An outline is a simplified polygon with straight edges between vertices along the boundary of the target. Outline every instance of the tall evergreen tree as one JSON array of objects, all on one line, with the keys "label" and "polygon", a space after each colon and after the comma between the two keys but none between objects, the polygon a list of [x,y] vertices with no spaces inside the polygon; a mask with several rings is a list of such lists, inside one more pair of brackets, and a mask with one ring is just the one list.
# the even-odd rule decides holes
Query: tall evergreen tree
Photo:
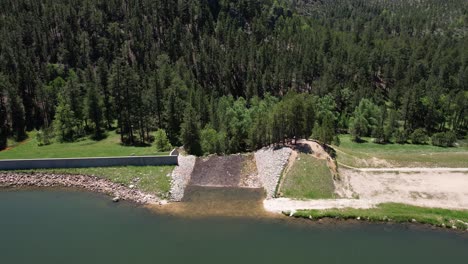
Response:
[{"label": "tall evergreen tree", "polygon": [[187,153],[194,155],[203,155],[200,142],[200,137],[199,120],[197,114],[191,106],[188,106],[184,113],[184,120],[181,127],[181,141]]},{"label": "tall evergreen tree", "polygon": [[102,113],[103,105],[103,100],[101,94],[97,90],[95,84],[89,84],[86,96],[85,108],[86,116],[93,124],[92,130],[93,128],[93,139],[101,139],[103,135],[103,111]]},{"label": "tall evergreen tree", "polygon": [[7,99],[6,95],[5,90],[0,88],[0,150],[6,149],[7,145],[7,140],[9,132],[8,120],[7,103]]}]

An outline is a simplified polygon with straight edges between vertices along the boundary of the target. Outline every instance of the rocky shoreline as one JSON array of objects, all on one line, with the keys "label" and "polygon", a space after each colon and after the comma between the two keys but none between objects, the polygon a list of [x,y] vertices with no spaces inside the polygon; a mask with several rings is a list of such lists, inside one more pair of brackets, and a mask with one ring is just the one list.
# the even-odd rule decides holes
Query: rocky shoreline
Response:
[{"label": "rocky shoreline", "polygon": [[127,187],[123,185],[115,183],[105,179],[93,176],[81,175],[54,174],[44,173],[29,173],[7,172],[0,172],[0,188],[33,187],[63,187],[83,189],[88,191],[106,194],[114,197],[114,201],[122,200],[126,200],[145,205],[151,205],[164,203],[157,196],[143,192],[137,189]]}]

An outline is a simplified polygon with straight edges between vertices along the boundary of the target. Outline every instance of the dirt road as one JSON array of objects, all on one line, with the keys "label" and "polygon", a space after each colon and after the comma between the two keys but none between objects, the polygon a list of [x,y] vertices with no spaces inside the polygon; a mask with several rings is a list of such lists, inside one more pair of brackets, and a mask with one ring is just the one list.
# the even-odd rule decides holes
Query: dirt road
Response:
[{"label": "dirt road", "polygon": [[359,169],[354,169],[363,172],[404,172],[402,173],[409,172],[468,172],[468,168],[363,168]]}]

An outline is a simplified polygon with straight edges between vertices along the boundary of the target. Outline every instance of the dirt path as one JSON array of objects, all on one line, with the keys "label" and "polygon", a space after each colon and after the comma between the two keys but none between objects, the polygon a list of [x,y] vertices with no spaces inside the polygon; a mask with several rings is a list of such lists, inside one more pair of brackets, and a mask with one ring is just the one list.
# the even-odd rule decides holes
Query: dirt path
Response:
[{"label": "dirt path", "polygon": [[468,168],[447,168],[443,167],[439,168],[422,168],[412,167],[404,168],[406,167],[398,168],[356,168],[348,166],[345,167],[358,171],[363,172],[417,172],[430,172],[428,173],[437,172],[468,172]]}]

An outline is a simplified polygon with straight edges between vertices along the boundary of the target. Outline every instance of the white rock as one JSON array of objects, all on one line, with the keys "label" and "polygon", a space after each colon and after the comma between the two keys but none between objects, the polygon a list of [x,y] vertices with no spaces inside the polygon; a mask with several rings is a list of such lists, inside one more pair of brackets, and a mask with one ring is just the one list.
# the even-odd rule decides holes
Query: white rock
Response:
[{"label": "white rock", "polygon": [[189,181],[196,162],[196,156],[184,156],[180,155],[178,158],[178,164],[175,168],[171,174],[171,178],[170,201],[181,201],[183,197],[186,187]]},{"label": "white rock", "polygon": [[292,151],[290,148],[285,147],[280,149],[274,150],[274,148],[264,148],[260,150],[255,153],[255,159],[257,167],[259,177],[262,185],[265,189],[267,193],[267,198],[273,198],[280,178],[283,171],[287,163]]}]

